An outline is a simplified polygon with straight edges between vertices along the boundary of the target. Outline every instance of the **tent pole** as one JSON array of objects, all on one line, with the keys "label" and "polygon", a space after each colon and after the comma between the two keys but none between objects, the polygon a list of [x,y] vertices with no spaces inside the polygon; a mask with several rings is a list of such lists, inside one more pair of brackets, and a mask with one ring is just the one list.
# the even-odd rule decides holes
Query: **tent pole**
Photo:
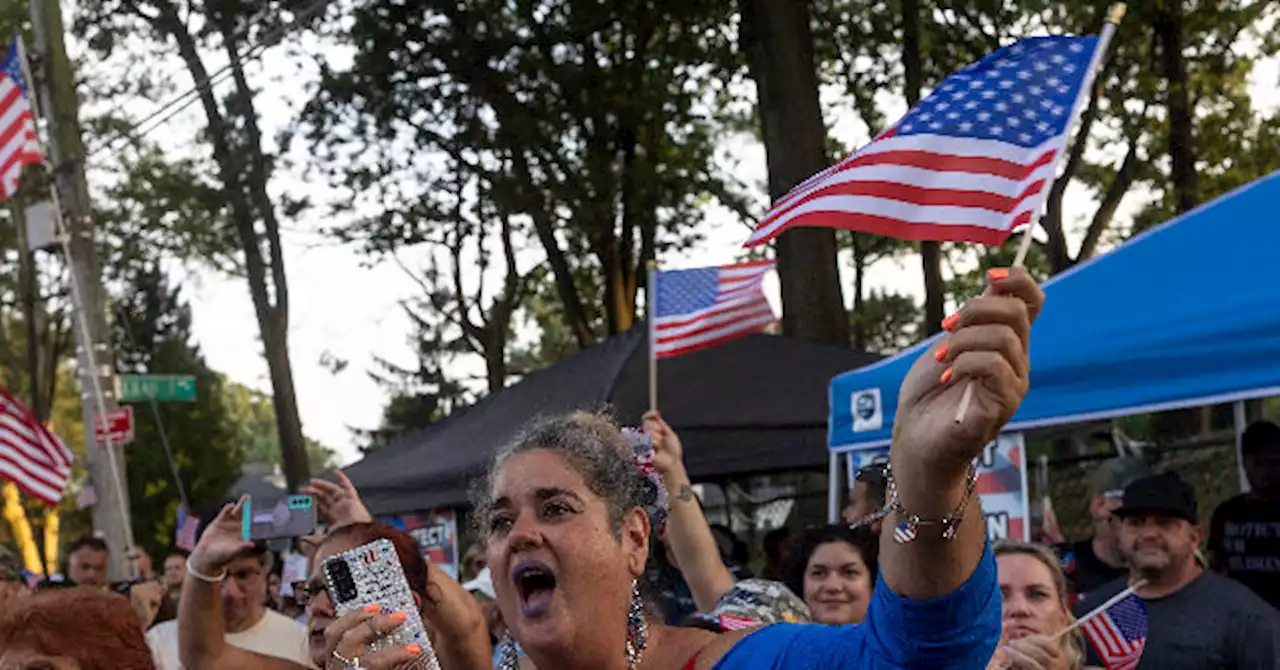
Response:
[{"label": "tent pole", "polygon": [[838,520],[840,493],[839,462],[840,454],[830,451],[829,456],[828,524],[835,524]]},{"label": "tent pole", "polygon": [[1243,464],[1243,455],[1242,450],[1243,434],[1247,425],[1245,400],[1237,400],[1233,405],[1233,420],[1235,432],[1235,445],[1240,492],[1247,493],[1251,488]]}]

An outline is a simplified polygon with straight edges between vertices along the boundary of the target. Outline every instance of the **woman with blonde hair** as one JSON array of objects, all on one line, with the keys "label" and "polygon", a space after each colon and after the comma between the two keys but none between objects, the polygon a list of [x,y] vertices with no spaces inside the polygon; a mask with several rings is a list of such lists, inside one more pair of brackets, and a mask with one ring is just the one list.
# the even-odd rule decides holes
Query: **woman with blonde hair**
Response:
[{"label": "woman with blonde hair", "polygon": [[1006,541],[998,544],[993,549],[997,562],[997,574],[1002,597],[1002,632],[998,649],[988,665],[989,670],[1082,670],[1084,657],[1081,636],[1078,629],[1059,637],[1060,632],[1075,623],[1068,604],[1067,582],[1057,557],[1046,547],[1024,542]]}]

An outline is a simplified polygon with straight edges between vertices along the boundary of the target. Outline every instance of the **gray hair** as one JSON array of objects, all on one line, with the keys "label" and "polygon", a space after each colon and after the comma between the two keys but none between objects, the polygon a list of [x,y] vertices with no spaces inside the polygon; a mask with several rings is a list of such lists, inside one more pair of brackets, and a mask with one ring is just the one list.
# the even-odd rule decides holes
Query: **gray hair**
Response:
[{"label": "gray hair", "polygon": [[633,460],[631,444],[611,418],[607,414],[577,411],[566,415],[536,420],[527,426],[515,440],[497,452],[487,472],[471,489],[478,534],[482,537],[488,536],[488,523],[493,503],[493,485],[498,472],[512,455],[542,449],[557,453],[582,477],[590,491],[600,498],[606,506],[614,534],[619,535],[624,515],[636,508],[644,508],[647,490],[644,476]]}]

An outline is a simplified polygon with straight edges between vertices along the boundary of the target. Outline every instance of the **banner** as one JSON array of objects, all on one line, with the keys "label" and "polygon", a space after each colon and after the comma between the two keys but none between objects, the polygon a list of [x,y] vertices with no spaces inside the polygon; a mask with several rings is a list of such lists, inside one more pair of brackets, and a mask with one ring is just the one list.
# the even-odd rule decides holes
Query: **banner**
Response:
[{"label": "banner", "polygon": [[[1005,539],[1030,541],[1030,511],[1028,499],[1027,473],[1024,438],[1021,433],[1001,434],[998,439],[987,446],[977,460],[978,481],[975,490],[980,499],[989,540],[993,542]],[[889,447],[879,447],[848,452],[848,479],[851,488],[857,470],[867,465],[889,462]]]},{"label": "banner", "polygon": [[405,532],[416,540],[424,558],[443,570],[453,578],[457,579],[459,568],[458,533],[456,512],[452,509],[434,509],[412,513],[383,517],[379,517],[379,521]]}]

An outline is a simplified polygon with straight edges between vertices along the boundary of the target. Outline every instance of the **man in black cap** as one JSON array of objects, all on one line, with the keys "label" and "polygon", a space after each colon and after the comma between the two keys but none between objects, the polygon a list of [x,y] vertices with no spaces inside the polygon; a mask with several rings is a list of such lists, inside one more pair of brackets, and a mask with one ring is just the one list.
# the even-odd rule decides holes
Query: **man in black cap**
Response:
[{"label": "man in black cap", "polygon": [[[1138,593],[1145,605],[1149,621],[1145,647],[1138,670],[1199,670],[1207,668],[1272,670],[1280,668],[1280,613],[1244,586],[1222,575],[1205,571],[1195,555],[1203,533],[1197,524],[1197,504],[1195,490],[1173,472],[1139,479],[1125,489],[1122,505],[1115,511],[1119,543],[1130,568],[1130,577],[1118,579],[1082,597],[1074,612],[1079,618],[1124,589],[1129,581],[1144,580]],[[1102,665],[1095,650],[1090,649],[1088,665]]]},{"label": "man in black cap", "polygon": [[1129,573],[1119,546],[1113,513],[1120,505],[1124,490],[1133,481],[1152,474],[1150,469],[1142,460],[1126,457],[1116,457],[1103,462],[1089,478],[1091,495],[1088,509],[1093,527],[1093,536],[1078,542],[1055,546],[1073,597],[1086,593]]},{"label": "man in black cap", "polygon": [[1242,436],[1241,451],[1243,466],[1252,490],[1235,497],[1220,505],[1213,515],[1208,545],[1213,568],[1246,585],[1276,608],[1280,608],[1280,426],[1267,421],[1259,421],[1249,426]]}]

